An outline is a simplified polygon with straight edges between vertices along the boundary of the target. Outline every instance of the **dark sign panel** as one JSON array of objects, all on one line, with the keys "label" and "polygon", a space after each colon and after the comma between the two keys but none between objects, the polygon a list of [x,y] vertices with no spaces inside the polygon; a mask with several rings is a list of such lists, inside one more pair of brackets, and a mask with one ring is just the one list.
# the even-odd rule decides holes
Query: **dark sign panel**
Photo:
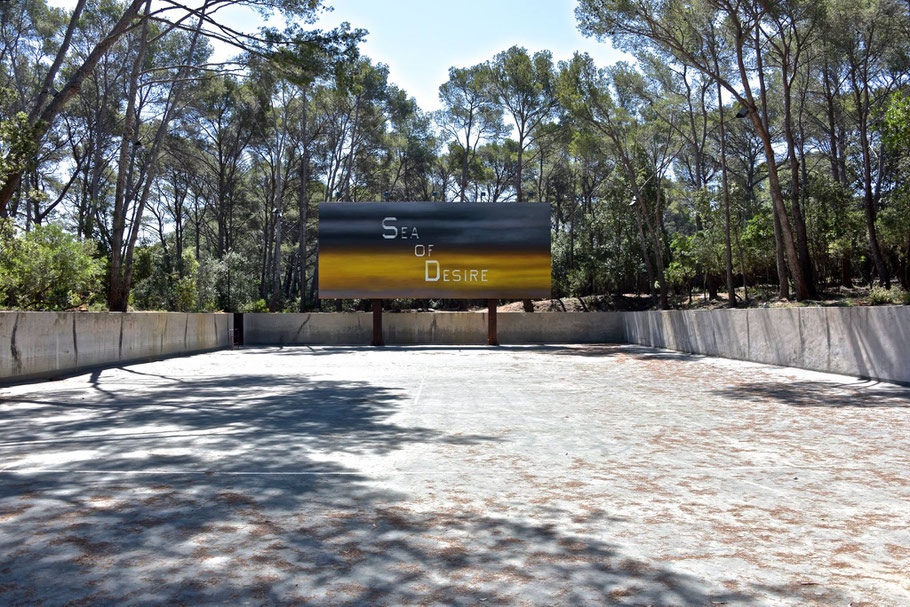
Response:
[{"label": "dark sign panel", "polygon": [[541,298],[550,296],[551,277],[550,238],[550,206],[544,203],[441,203],[431,202],[353,203],[320,203],[319,211],[319,298]]}]

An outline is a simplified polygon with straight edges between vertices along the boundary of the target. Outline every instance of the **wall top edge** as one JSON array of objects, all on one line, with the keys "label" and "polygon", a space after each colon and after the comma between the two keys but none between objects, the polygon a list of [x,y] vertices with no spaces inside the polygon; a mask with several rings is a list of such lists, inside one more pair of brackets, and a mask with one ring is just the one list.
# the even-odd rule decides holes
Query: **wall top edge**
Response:
[{"label": "wall top edge", "polygon": [[162,311],[132,311],[128,312],[110,311],[55,311],[11,310],[0,310],[0,314],[54,314],[77,315],[140,315],[163,314],[180,314],[203,315],[230,316],[233,313],[221,312],[184,312]]}]

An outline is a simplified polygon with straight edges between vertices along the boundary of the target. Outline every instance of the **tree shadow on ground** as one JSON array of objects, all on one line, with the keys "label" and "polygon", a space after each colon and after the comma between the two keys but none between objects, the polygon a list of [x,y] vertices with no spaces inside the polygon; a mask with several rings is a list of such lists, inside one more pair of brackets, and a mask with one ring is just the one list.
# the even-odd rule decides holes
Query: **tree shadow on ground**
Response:
[{"label": "tree shadow on ground", "polygon": [[[603,503],[591,504],[585,516],[545,506],[517,509],[506,497],[478,502],[441,482],[445,500],[429,500],[429,480],[418,478],[406,491],[392,488],[383,480],[390,470],[370,471],[342,463],[354,455],[382,456],[412,446],[482,448],[496,439],[479,435],[465,436],[398,424],[392,418],[411,398],[398,390],[362,382],[315,381],[299,376],[172,377],[148,373],[147,383],[106,382],[98,375],[89,386],[58,387],[3,400],[5,421],[0,430],[0,448],[6,468],[0,475],[0,604],[308,604],[363,605],[587,604],[678,605],[749,604],[759,600],[747,590],[733,590],[627,555],[608,540],[613,522]],[[790,589],[770,590],[764,596],[798,596]]]},{"label": "tree shadow on ground", "polygon": [[[201,433],[211,438],[217,436],[224,444],[209,444],[207,448],[213,450],[248,445],[279,450],[293,449],[295,445],[344,451],[380,453],[399,448],[409,442],[456,441],[462,444],[490,439],[468,436],[448,437],[424,428],[404,428],[386,421],[407,397],[403,393],[364,382],[316,381],[302,376],[250,375],[181,379],[158,375],[155,382],[101,387],[93,380],[91,388],[75,392],[71,390],[42,389],[39,396],[28,395],[3,398],[0,402],[26,405],[9,411],[6,422],[14,426],[19,441],[52,441],[60,445],[72,441],[112,441],[117,452],[131,448],[128,437],[135,429],[152,429],[160,439],[171,433]],[[280,458],[273,461],[263,458],[261,463],[268,468],[280,467]],[[135,440],[145,441],[145,433],[133,435]]]},{"label": "tree shadow on ground", "polygon": [[395,345],[378,347],[368,346],[343,346],[289,345],[272,346],[262,345],[244,346],[245,353],[290,356],[330,356],[342,354],[379,352],[416,351],[429,355],[437,354],[441,355],[459,351],[533,353],[548,355],[593,357],[602,358],[627,355],[649,360],[696,360],[705,356],[658,350],[653,348],[624,344],[591,344],[569,345],[535,344],[488,346],[484,345]]},{"label": "tree shadow on ground", "polygon": [[550,346],[542,353],[563,356],[576,356],[602,358],[621,356],[630,357],[640,360],[651,361],[656,361],[660,360],[685,362],[703,359],[706,356],[682,352],[662,350],[654,348],[627,344],[598,344],[594,345],[581,345],[568,347],[564,346]]},{"label": "tree shadow on ground", "polygon": [[715,390],[712,392],[727,399],[753,401],[759,399],[770,399],[789,406],[798,407],[843,408],[849,407],[862,408],[894,408],[910,410],[910,388],[905,388],[892,384],[857,379],[855,383],[839,384],[829,382],[802,380],[781,382],[764,380],[760,382],[745,382]]}]

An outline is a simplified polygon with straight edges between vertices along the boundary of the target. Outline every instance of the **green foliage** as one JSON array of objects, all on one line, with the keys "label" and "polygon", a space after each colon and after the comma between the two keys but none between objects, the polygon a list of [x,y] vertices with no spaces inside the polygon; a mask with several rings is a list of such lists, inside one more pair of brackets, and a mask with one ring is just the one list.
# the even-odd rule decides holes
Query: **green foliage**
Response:
[{"label": "green foliage", "polygon": [[9,174],[23,171],[34,154],[36,149],[31,127],[26,114],[20,111],[6,120],[0,120],[0,183],[4,183]]},{"label": "green foliage", "polygon": [[200,264],[191,252],[185,251],[182,257],[182,274],[159,243],[153,246],[138,248],[134,274],[134,286],[131,292],[130,305],[137,310],[164,310],[186,312],[213,311],[217,309],[212,262],[206,259]]},{"label": "green foliage", "polygon": [[58,224],[35,226],[31,231],[17,236],[9,220],[0,222],[0,307],[30,310],[62,310],[92,303],[100,294],[103,263],[95,258],[96,248],[93,241],[80,241]]},{"label": "green foliage", "polygon": [[269,312],[268,303],[263,299],[259,299],[249,303],[241,307],[241,312],[248,313],[264,313]]},{"label": "green foliage", "polygon": [[889,289],[879,286],[873,286],[870,291],[869,296],[869,301],[870,305],[906,305],[910,304],[910,292],[906,291],[895,286]]},{"label": "green foliage", "polygon": [[689,282],[696,276],[697,270],[697,265],[696,256],[693,245],[694,237],[681,234],[676,234],[672,239],[670,244],[673,260],[667,267],[667,278],[671,286],[679,288],[689,284]]},{"label": "green foliage", "polygon": [[770,209],[763,209],[763,211],[748,220],[741,237],[743,252],[748,268],[753,271],[759,268],[772,268],[776,262],[775,257],[775,245],[773,219]]},{"label": "green foliage", "polygon": [[245,311],[255,300],[259,298],[257,288],[257,269],[255,261],[235,251],[227,251],[220,260],[214,260],[210,262],[211,272],[210,276],[214,277],[219,309],[227,311]]},{"label": "green foliage", "polygon": [[893,148],[906,152],[910,152],[910,95],[900,91],[896,91],[890,96],[883,123],[883,132],[887,143]]},{"label": "green foliage", "polygon": [[[513,46],[468,66],[454,66],[439,90],[441,110],[426,114],[406,91],[389,82],[389,67],[360,54],[357,47],[366,32],[344,24],[331,31],[306,30],[318,13],[319,0],[240,0],[240,4],[297,15],[283,31],[265,28],[235,66],[210,63],[211,41],[201,40],[192,57],[184,56],[192,32],[156,20],[138,80],[137,137],[123,140],[131,67],[137,56],[140,27],[132,27],[111,48],[52,124],[27,124],[68,22],[68,11],[48,7],[46,0],[0,2],[4,25],[0,63],[0,182],[10,173],[22,173],[22,185],[2,209],[14,217],[6,230],[0,305],[62,305],[29,303],[27,279],[13,277],[7,266],[27,262],[24,242],[10,232],[61,217],[83,238],[99,237],[99,247],[116,247],[119,235],[138,237],[134,260],[131,303],[139,309],[288,311],[311,305],[318,254],[318,202],[330,200],[540,200],[552,205],[552,293],[558,296],[645,293],[649,276],[681,295],[724,283],[727,240],[732,243],[734,281],[754,292],[777,279],[772,197],[788,208],[786,222],[805,243],[821,288],[874,276],[863,195],[871,182],[883,263],[905,286],[910,280],[910,106],[906,10],[900,0],[832,0],[820,3],[702,3],[650,0],[578,0],[576,14],[582,31],[634,53],[635,62],[603,65],[580,53],[554,67],[551,51]],[[123,13],[122,1],[88,2],[73,32],[73,43],[52,83],[59,90]],[[155,132],[174,80],[186,81],[155,159]],[[805,226],[793,214],[797,178]],[[730,229],[728,233],[722,184],[729,186]],[[209,32],[218,32],[216,13],[209,13]],[[760,32],[763,42],[754,49],[749,32]],[[876,292],[873,299],[894,301],[896,295]],[[765,83],[754,77],[761,57]],[[146,184],[150,198],[135,206]],[[72,300],[95,305],[83,294]],[[798,156],[791,172],[789,150]],[[393,306],[415,305],[404,298]]]}]

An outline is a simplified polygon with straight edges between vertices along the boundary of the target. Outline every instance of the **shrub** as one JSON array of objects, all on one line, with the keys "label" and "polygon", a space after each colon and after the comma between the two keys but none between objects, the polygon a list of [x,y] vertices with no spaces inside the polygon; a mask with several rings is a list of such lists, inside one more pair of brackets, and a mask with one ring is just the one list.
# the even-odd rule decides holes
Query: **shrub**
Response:
[{"label": "shrub", "polygon": [[263,299],[259,299],[255,301],[245,305],[241,307],[241,311],[247,313],[262,313],[269,312],[268,306],[267,302]]},{"label": "shrub", "polygon": [[17,236],[10,222],[6,221],[0,227],[0,306],[30,310],[61,310],[91,303],[101,290],[101,280],[103,273],[103,263],[94,257],[96,250],[95,242],[89,241],[79,241],[76,237],[65,232],[62,226],[53,223],[34,227],[31,231]]},{"label": "shrub", "polygon": [[869,300],[870,305],[907,304],[910,299],[910,293],[904,291],[896,286],[888,289],[878,286],[874,286],[870,289]]}]

